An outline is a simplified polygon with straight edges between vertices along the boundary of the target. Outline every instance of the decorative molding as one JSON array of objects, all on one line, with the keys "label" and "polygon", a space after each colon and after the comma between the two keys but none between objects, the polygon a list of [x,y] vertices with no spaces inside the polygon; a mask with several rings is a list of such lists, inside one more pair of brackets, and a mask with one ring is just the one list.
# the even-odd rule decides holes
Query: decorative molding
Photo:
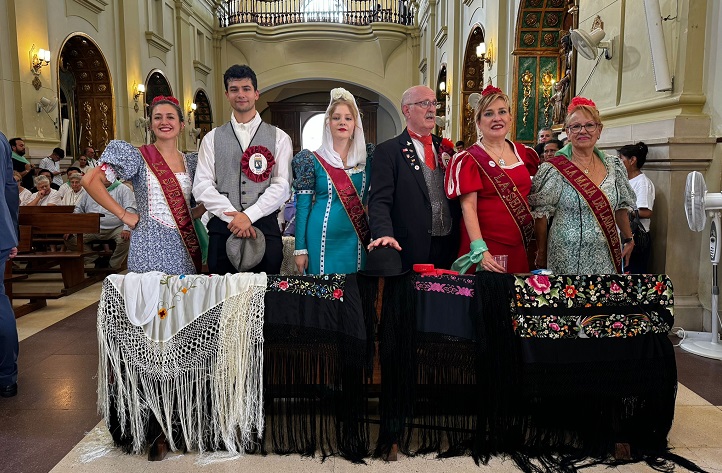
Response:
[{"label": "decorative molding", "polygon": [[475,0],[463,0],[464,5],[470,7],[474,1]]},{"label": "decorative molding", "polygon": [[427,71],[428,63],[427,65],[427,60],[424,56],[424,58],[422,58],[418,66],[419,71],[425,76]]},{"label": "decorative molding", "polygon": [[447,27],[448,26],[442,26],[437,33],[434,39],[434,42],[437,48],[441,49],[443,45],[446,41],[448,36]]},{"label": "decorative molding", "polygon": [[[146,31],[145,35],[147,42],[149,46],[149,55],[158,57],[162,60],[166,60],[165,59],[164,55],[170,51],[173,45],[173,44],[161,36],[151,31]],[[159,54],[153,54],[153,49],[157,50]]]},{"label": "decorative molding", "polygon": [[183,13],[189,16],[192,16],[194,8],[191,0],[175,0],[175,5],[178,13]]},{"label": "decorative molding", "polygon": [[198,60],[193,60],[193,66],[195,71],[198,79],[204,82],[210,73],[212,69],[211,67]]},{"label": "decorative molding", "polygon": [[74,2],[84,7],[94,13],[98,14],[104,11],[109,4],[109,2],[104,0],[66,0],[66,7],[68,2]]}]

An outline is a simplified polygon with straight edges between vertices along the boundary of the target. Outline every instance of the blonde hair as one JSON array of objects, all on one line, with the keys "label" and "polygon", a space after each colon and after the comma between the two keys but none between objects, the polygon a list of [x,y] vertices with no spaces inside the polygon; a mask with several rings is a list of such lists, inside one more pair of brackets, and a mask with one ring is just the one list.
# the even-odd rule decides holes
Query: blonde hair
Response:
[{"label": "blonde hair", "polygon": [[565,129],[569,124],[571,115],[579,111],[583,111],[590,115],[595,122],[601,124],[600,114],[596,107],[588,105],[578,105],[569,110],[565,119]]},{"label": "blonde hair", "polygon": [[327,109],[327,113],[325,118],[328,125],[332,116],[336,109],[339,105],[344,104],[348,106],[353,116],[355,122],[359,116],[360,118],[360,113],[355,100],[350,100],[344,97],[339,97],[332,100]]},{"label": "blonde hair", "polygon": [[502,92],[495,92],[481,97],[475,109],[474,117],[475,123],[478,123],[483,112],[485,110],[495,101],[498,99],[502,99],[511,113],[511,106],[510,101],[508,96]]}]

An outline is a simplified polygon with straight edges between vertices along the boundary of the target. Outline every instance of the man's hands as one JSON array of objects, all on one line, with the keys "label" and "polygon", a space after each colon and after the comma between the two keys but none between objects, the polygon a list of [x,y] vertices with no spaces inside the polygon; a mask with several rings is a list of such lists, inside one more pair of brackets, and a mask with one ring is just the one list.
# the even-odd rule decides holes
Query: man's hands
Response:
[{"label": "man's hands", "polygon": [[123,240],[129,240],[131,235],[131,232],[127,230],[123,230],[120,235]]},{"label": "man's hands", "polygon": [[367,249],[370,251],[380,246],[389,246],[397,250],[397,251],[401,251],[402,249],[397,241],[394,237],[386,236],[374,240],[369,244]]},{"label": "man's hands", "polygon": [[242,212],[232,211],[234,212],[224,212],[224,215],[232,216],[233,220],[228,225],[228,229],[236,236],[240,238],[256,238],[256,233],[252,226],[252,223],[246,214]]}]

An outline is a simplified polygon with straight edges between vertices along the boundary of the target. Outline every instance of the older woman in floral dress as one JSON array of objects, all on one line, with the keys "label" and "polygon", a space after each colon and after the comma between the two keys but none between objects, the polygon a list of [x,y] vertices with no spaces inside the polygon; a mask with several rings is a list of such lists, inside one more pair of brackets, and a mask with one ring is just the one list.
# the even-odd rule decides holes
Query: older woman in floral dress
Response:
[{"label": "older woman in floral dress", "polygon": [[[590,100],[576,96],[569,106],[565,124],[570,143],[557,152],[556,156],[542,164],[534,180],[529,202],[536,220],[536,235],[538,248],[536,262],[537,267],[550,269],[557,274],[604,274],[621,272],[628,261],[634,245],[627,212],[635,206],[635,195],[629,183],[624,165],[618,157],[605,154],[595,146],[600,137],[603,126],[596,105]],[[550,228],[547,223],[553,217]]]}]

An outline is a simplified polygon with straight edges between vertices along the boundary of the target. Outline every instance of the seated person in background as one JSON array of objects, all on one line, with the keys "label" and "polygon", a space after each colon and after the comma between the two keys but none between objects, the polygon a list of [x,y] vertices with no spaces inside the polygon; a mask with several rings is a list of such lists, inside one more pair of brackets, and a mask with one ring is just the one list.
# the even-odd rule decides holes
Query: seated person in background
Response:
[{"label": "seated person in background", "polygon": [[[64,183],[57,189],[60,195],[60,199],[63,200],[65,196],[71,189],[69,178],[68,181]],[[67,169],[66,173],[68,177],[72,176],[74,174],[79,174],[82,178],[83,172],[77,167],[72,166]]]},{"label": "seated person in background", "polygon": [[[82,187],[81,182],[82,175],[78,173],[69,174],[67,186],[68,190],[64,194],[62,197],[62,205],[76,205],[85,193],[85,189]],[[66,187],[65,183],[61,188],[62,190]]]},{"label": "seated person in background", "polygon": [[[60,162],[65,156],[64,150],[60,148],[54,148],[51,155],[41,160],[39,166],[42,169],[48,170],[52,174],[51,182],[59,186],[63,184],[62,176],[64,173],[60,168]],[[56,189],[59,187],[52,187]]]},{"label": "seated person in background", "polygon": [[563,146],[562,142],[555,139],[551,139],[543,144],[543,151],[540,155],[540,161],[544,162],[554,157],[554,156]]},{"label": "seated person in background", "polygon": [[19,196],[20,201],[20,206],[26,205],[32,198],[32,193],[27,189],[22,186],[22,175],[17,171],[13,171],[13,176],[18,186]]},{"label": "seated person in background", "polygon": [[[109,260],[109,267],[114,270],[119,270],[126,259],[130,245],[130,228],[126,225],[115,215],[101,206],[86,192],[75,206],[74,213],[98,213],[103,214],[100,219],[100,232],[95,234],[84,234],[84,251],[92,251],[89,243],[98,240],[114,240],[116,245],[114,252]],[[112,183],[106,179],[105,174],[101,172],[96,175],[106,188],[111,197],[128,213],[136,213],[136,201],[133,193],[128,186],[123,185],[119,179]],[[75,236],[71,236],[67,241],[70,250],[77,250],[77,242]],[[105,267],[105,262],[97,261],[96,267]],[[90,262],[95,261],[91,258]]]},{"label": "seated person in background", "polygon": [[[72,163],[71,167],[75,167],[79,168],[82,173],[84,174],[94,167],[97,162],[94,158],[95,154],[93,148],[86,148],[84,155],[79,156],[77,160]],[[88,150],[93,155],[92,163],[88,156]]]},{"label": "seated person in background", "polygon": [[[53,182],[53,175],[49,170],[45,169],[39,169],[36,177],[43,176],[47,178],[50,184],[51,189],[58,191],[59,189],[61,187]],[[29,190],[34,193],[38,191],[35,179],[34,178],[33,183],[36,186]]]},{"label": "seated person in background", "polygon": [[462,151],[465,149],[465,145],[464,141],[460,140],[455,143],[455,152],[457,153]]},{"label": "seated person in background", "polygon": [[40,175],[35,178],[35,186],[37,190],[36,192],[32,194],[31,199],[24,205],[31,206],[53,206],[62,204],[58,191],[52,188],[48,177],[44,175]]}]

